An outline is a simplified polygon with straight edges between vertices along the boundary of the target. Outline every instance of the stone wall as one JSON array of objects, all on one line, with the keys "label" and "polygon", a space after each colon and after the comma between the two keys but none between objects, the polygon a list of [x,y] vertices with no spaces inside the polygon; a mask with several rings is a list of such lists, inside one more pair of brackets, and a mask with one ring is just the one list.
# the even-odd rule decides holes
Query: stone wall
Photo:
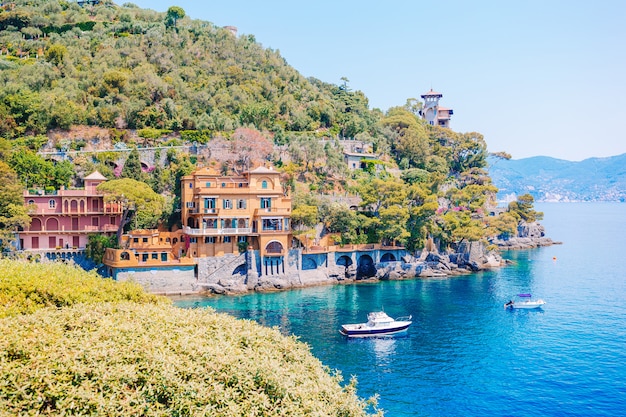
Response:
[{"label": "stone wall", "polygon": [[135,282],[143,286],[149,292],[159,294],[186,294],[198,292],[200,289],[197,284],[195,273],[194,266],[179,267],[181,268],[137,269],[120,269],[116,272],[115,279],[118,281],[126,281]]}]

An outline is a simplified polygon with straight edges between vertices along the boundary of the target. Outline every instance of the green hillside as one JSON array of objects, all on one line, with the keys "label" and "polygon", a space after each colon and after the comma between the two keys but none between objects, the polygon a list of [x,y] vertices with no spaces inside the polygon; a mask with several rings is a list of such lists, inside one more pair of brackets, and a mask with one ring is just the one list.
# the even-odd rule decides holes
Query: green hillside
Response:
[{"label": "green hillside", "polygon": [[[340,234],[341,243],[398,243],[419,249],[430,236],[444,248],[462,240],[477,240],[512,231],[511,220],[494,222],[484,217],[497,192],[486,171],[487,146],[480,132],[461,133],[426,124],[419,115],[422,103],[412,98],[386,111],[369,108],[367,97],[361,91],[351,91],[347,79],[336,85],[304,77],[286,63],[278,51],[264,48],[251,36],[235,37],[229,30],[186,16],[183,9],[171,7],[167,14],[144,10],[129,3],[119,6],[108,0],[82,7],[74,1],[17,1],[3,4],[0,14],[0,117],[0,154],[23,187],[56,188],[81,184],[78,178],[96,169],[111,179],[119,176],[146,182],[156,192],[169,197],[168,209],[160,217],[171,225],[177,222],[179,178],[199,166],[211,166],[225,173],[240,172],[255,164],[270,163],[283,172],[283,179],[293,198],[293,221],[297,233],[308,233],[321,221],[329,231]],[[168,158],[143,172],[136,151],[129,152],[123,171],[112,169],[118,154],[102,151],[160,145]],[[230,154],[219,159],[190,155],[168,146],[195,143],[229,150]],[[364,168],[350,171],[343,159],[347,139],[376,157],[362,162]],[[38,151],[39,150],[84,151],[63,161],[46,160]],[[359,201],[360,211],[352,211],[339,197]],[[1,228],[24,226],[23,219],[4,221]],[[155,227],[146,221],[137,227]]]}]

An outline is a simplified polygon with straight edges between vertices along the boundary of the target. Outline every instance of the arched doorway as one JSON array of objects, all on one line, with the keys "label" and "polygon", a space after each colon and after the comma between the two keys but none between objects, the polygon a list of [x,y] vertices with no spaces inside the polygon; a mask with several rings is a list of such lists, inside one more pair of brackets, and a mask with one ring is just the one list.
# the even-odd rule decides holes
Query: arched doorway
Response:
[{"label": "arched doorway", "polygon": [[396,260],[394,254],[390,253],[385,253],[381,258],[381,262],[395,262]]},{"label": "arched doorway", "polygon": [[358,259],[357,274],[357,279],[363,279],[372,277],[376,275],[376,269],[372,257],[368,255],[363,255]]}]

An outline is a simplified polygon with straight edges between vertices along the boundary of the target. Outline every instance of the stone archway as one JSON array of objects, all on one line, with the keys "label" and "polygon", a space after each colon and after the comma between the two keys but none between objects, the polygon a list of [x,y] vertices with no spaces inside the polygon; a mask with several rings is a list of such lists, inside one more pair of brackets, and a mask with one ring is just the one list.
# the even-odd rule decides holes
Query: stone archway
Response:
[{"label": "stone archway", "polygon": [[393,253],[385,253],[381,258],[380,262],[395,262],[396,260],[396,259]]},{"label": "stone archway", "polygon": [[317,269],[317,263],[314,259],[310,258],[303,258],[302,261],[302,270],[313,270]]},{"label": "stone archway", "polygon": [[348,256],[344,255],[342,256],[341,256],[337,259],[336,264],[339,265],[346,267],[348,267],[352,265],[353,263],[352,259]]},{"label": "stone archway", "polygon": [[357,279],[363,279],[372,277],[376,275],[376,269],[374,261],[370,255],[364,254],[359,258],[357,266]]},{"label": "stone archway", "polygon": [[234,269],[231,275],[247,275],[247,266],[245,263],[240,265]]}]

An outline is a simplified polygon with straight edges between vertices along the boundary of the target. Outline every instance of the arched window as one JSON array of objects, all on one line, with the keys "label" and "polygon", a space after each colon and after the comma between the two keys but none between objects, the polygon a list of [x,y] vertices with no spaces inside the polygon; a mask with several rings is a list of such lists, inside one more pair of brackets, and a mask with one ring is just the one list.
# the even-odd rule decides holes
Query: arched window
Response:
[{"label": "arched window", "polygon": [[268,188],[268,184],[266,180],[265,180],[263,181],[262,182],[262,189],[266,189]]},{"label": "arched window", "polygon": [[56,208],[56,201],[52,199],[50,200],[49,201],[49,208],[52,209]]}]

